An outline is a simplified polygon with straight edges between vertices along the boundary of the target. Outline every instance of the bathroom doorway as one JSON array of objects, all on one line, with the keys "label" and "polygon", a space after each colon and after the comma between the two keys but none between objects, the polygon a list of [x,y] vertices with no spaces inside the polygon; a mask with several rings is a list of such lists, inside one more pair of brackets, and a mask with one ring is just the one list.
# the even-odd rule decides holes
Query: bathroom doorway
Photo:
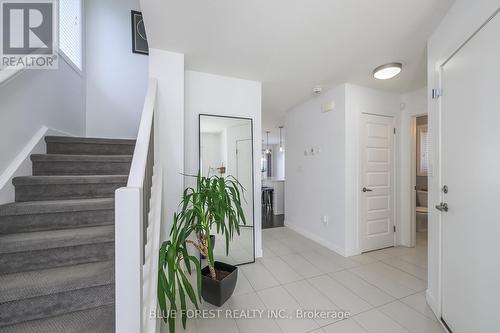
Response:
[{"label": "bathroom doorway", "polygon": [[413,242],[416,246],[423,245],[427,245],[428,234],[428,178],[430,171],[431,173],[429,160],[430,156],[430,138],[428,130],[428,115],[421,115],[414,118],[412,124],[413,129],[412,160],[413,189],[412,202],[412,226]]}]

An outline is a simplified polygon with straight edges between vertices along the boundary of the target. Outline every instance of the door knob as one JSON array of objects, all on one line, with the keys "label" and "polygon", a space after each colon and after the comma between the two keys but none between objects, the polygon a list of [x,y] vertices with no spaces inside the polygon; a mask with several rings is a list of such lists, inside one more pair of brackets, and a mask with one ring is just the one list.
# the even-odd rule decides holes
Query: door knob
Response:
[{"label": "door knob", "polygon": [[364,192],[371,192],[374,190],[370,189],[369,189],[365,187],[361,190]]},{"label": "door knob", "polygon": [[435,206],[436,209],[442,212],[448,212],[449,208],[448,209],[448,205],[449,204],[441,202],[443,203],[439,203],[441,204]]}]

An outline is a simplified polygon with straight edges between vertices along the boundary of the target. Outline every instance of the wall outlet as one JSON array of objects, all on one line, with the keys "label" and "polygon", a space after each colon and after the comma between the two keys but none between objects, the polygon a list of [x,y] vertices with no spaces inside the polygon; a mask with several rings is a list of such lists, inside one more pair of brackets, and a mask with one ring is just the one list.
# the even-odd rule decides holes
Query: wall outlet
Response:
[{"label": "wall outlet", "polygon": [[328,225],[329,221],[329,220],[327,215],[323,215],[321,218],[321,220],[324,225]]}]

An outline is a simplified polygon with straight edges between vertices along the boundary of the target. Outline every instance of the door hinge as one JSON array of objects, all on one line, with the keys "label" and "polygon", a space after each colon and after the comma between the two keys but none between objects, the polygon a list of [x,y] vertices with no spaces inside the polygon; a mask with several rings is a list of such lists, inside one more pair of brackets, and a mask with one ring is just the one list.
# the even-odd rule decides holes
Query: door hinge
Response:
[{"label": "door hinge", "polygon": [[393,231],[396,232],[396,226],[393,226]]},{"label": "door hinge", "polygon": [[393,133],[396,134],[396,128],[393,128]]},{"label": "door hinge", "polygon": [[441,97],[442,95],[442,88],[435,88],[433,89],[432,90],[432,99],[437,99]]}]

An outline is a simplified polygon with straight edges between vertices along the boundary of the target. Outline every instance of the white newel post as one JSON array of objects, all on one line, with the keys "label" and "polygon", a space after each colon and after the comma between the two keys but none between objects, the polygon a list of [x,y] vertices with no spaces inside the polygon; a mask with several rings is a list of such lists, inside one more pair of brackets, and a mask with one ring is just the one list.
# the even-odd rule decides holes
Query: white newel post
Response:
[{"label": "white newel post", "polygon": [[127,187],[118,189],[115,193],[115,295],[116,309],[115,318],[116,332],[125,333],[137,333],[141,332],[142,324],[142,312],[141,314],[143,295],[142,296],[143,283],[142,278],[143,256],[143,237],[142,192],[140,188],[133,188]]}]

